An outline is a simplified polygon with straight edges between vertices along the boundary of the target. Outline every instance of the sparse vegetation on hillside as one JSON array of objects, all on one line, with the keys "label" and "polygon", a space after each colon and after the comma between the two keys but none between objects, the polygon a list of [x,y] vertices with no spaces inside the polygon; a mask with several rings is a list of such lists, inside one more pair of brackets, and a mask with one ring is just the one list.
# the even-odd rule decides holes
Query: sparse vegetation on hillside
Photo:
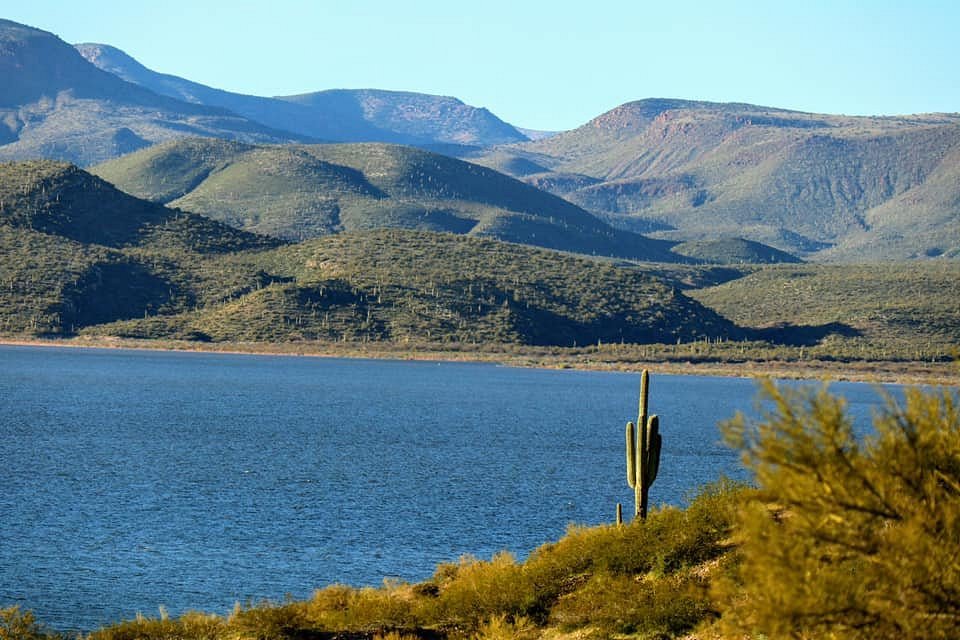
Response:
[{"label": "sparse vegetation on hillside", "polygon": [[728,238],[719,240],[705,241],[693,241],[681,243],[670,249],[676,253],[707,263],[724,264],[754,264],[795,263],[800,261],[797,257],[785,252],[763,244],[739,238]]},{"label": "sparse vegetation on hillside", "polygon": [[822,252],[830,260],[882,260],[954,256],[960,251],[960,225],[957,218],[957,155],[960,151],[960,117],[948,114],[878,118],[819,115],[748,105],[653,99],[624,104],[577,129],[543,140],[501,147],[471,158],[562,196],[620,226],[645,232],[659,226],[656,237],[678,240],[711,240],[721,237],[746,237],[807,258]]},{"label": "sparse vegetation on hillside", "polygon": [[763,268],[745,277],[713,287],[690,292],[691,296],[743,327],[759,329],[774,339],[778,328],[790,325],[837,329],[814,350],[824,356],[831,352],[849,357],[893,358],[923,360],[933,357],[949,357],[960,342],[960,263],[943,261],[928,263],[905,263],[862,265],[786,265]]},{"label": "sparse vegetation on hillside", "polygon": [[206,215],[243,229],[298,241],[337,232],[388,227],[440,231],[481,236],[580,253],[672,262],[686,259],[667,250],[671,244],[615,229],[565,200],[483,167],[414,148],[380,144],[320,145],[253,148],[219,141],[183,140],[147,149],[95,167],[93,172],[131,194]]},{"label": "sparse vegetation on hillside", "polygon": [[186,331],[208,335],[210,339],[254,341],[319,340],[544,344],[572,346],[600,342],[671,342],[703,336],[735,336],[738,329],[669,286],[637,271],[523,246],[443,234],[386,230],[355,234],[341,234],[264,253],[249,254],[218,260],[216,270],[272,274],[275,284],[185,315],[125,322],[95,329],[102,332],[134,337],[179,337]]},{"label": "sparse vegetation on hillside", "polygon": [[[7,250],[0,258],[0,331],[7,335],[58,335],[119,336],[144,339],[264,342],[387,343],[412,349],[503,350],[506,345],[541,345],[569,349],[569,357],[614,367],[655,360],[709,362],[763,360],[801,361],[814,359],[942,361],[953,353],[958,336],[957,273],[951,262],[853,267],[819,265],[761,267],[753,265],[717,267],[594,260],[480,238],[396,230],[377,230],[335,235],[295,245],[240,231],[203,217],[139,200],[70,165],[43,161],[0,165],[0,235]],[[333,174],[371,194],[412,182],[395,172],[365,181],[362,170],[338,163],[351,147],[330,146],[326,160],[309,154],[311,162],[338,167]],[[261,154],[270,150],[221,143],[183,146],[182,162],[191,176],[237,151]],[[420,189],[470,189],[471,182],[422,183]],[[389,159],[404,148],[373,145]],[[603,351],[583,352],[584,345],[605,346]],[[287,156],[306,150],[282,149]]]}]

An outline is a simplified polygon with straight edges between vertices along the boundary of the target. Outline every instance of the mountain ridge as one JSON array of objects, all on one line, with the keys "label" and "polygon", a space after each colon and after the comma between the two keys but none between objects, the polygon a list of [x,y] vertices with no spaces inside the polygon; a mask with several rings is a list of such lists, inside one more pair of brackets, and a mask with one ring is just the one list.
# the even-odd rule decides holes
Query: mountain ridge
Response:
[{"label": "mountain ridge", "polygon": [[[960,255],[960,188],[958,162],[960,147],[960,114],[927,114],[891,117],[833,116],[736,103],[651,99],[622,104],[576,129],[546,139],[500,147],[467,156],[470,160],[502,171],[574,202],[614,225],[680,241],[746,237],[807,258],[854,259],[899,259]],[[917,213],[912,221],[893,204]]]},{"label": "mountain ridge", "polygon": [[486,146],[527,140],[525,135],[484,108],[472,107],[453,97],[431,95],[408,91],[392,91],[373,89],[333,89],[288,96],[261,97],[220,90],[173,75],[154,72],[121,50],[105,44],[83,43],[73,46],[91,63],[130,82],[149,88],[157,93],[193,103],[221,107],[272,127],[323,141],[338,142],[383,142],[421,146],[437,145]]},{"label": "mountain ridge", "polygon": [[280,143],[311,140],[294,134],[270,128],[221,108],[183,102],[125,81],[90,64],[71,46],[49,32],[5,20],[0,22],[0,141],[0,160],[47,158],[88,165],[164,140],[187,135],[205,135],[256,142]]},{"label": "mountain ridge", "polygon": [[61,336],[87,332],[104,335],[203,340],[421,340],[557,345],[619,340],[672,342],[678,335],[737,335],[738,328],[656,277],[606,262],[482,237],[399,229],[362,230],[291,244],[231,228],[208,218],[135,198],[72,164],[43,160],[0,164],[0,333]]}]

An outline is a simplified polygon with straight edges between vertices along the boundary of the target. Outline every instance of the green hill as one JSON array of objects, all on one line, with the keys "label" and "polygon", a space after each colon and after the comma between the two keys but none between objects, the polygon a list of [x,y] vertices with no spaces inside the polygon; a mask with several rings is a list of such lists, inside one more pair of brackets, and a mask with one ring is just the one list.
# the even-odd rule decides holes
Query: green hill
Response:
[{"label": "green hill", "polygon": [[[129,196],[77,167],[51,161],[0,163],[0,333],[7,335],[87,335],[196,340],[275,342],[307,341],[386,342],[396,346],[441,345],[470,349],[493,345],[577,346],[657,343],[665,358],[817,357],[866,360],[890,358],[942,358],[960,339],[960,267],[949,261],[872,265],[791,265],[720,267],[599,260],[480,237],[399,229],[360,229],[293,244],[235,229],[214,220]],[[333,164],[348,187],[372,195],[414,183],[395,174],[364,173],[369,167]],[[262,153],[263,148],[240,146],[240,153]],[[420,190],[451,188],[432,181]],[[328,152],[347,152],[349,147],[325,147]],[[715,243],[730,256],[730,243]]]},{"label": "green hill", "polygon": [[715,240],[693,241],[681,243],[671,249],[676,253],[694,259],[700,262],[718,264],[754,264],[795,263],[800,261],[797,257],[764,244],[738,238],[727,238]]},{"label": "green hill", "polygon": [[[788,325],[816,327],[845,327],[850,341],[841,349],[849,356],[879,356],[896,353],[919,360],[934,352],[955,350],[960,341],[960,263],[948,261],[860,265],[781,265],[765,267],[745,277],[712,287],[688,292],[690,296],[743,327],[765,330],[760,332],[776,340],[778,330]],[[843,338],[838,335],[827,340],[825,354],[832,349],[838,355]]]},{"label": "green hill", "polygon": [[218,258],[214,271],[270,274],[273,284],[187,314],[130,321],[96,328],[96,333],[133,337],[174,338],[192,335],[214,340],[270,341],[315,340],[534,344],[569,346],[610,342],[671,342],[703,335],[718,336],[739,335],[735,326],[666,284],[638,271],[519,245],[453,235],[399,230],[379,230],[340,234],[264,252]]},{"label": "green hill", "polygon": [[[271,248],[280,244],[276,240],[244,232],[203,217],[136,199],[74,166],[50,160],[0,164],[0,333],[68,334],[88,325],[163,312],[181,311],[203,303],[208,280],[221,279],[221,275],[200,268],[207,256]],[[215,288],[228,290],[232,281],[226,276]]]},{"label": "green hill", "polygon": [[[655,237],[688,240],[744,237],[805,257],[838,260],[892,260],[958,254],[960,250],[960,210],[956,205],[960,192],[957,171],[960,148],[960,114],[941,114],[889,117],[854,117],[811,114],[742,104],[721,104],[675,100],[646,100],[624,104],[577,129],[542,140],[507,146],[472,158],[562,196],[624,228],[656,232]],[[539,173],[530,173],[534,165],[545,168]]]},{"label": "green hill", "polygon": [[200,213],[244,229],[296,241],[337,232],[389,227],[438,231],[480,236],[579,253],[665,261],[684,259],[668,251],[670,243],[615,229],[571,203],[489,169],[415,148],[373,143],[342,145],[296,145],[260,147],[200,139],[172,141],[94,167],[93,172],[133,195]]},{"label": "green hill", "polygon": [[[737,327],[660,281],[634,270],[530,247],[457,235],[391,230],[345,233],[286,247],[276,240],[236,229],[204,217],[135,198],[75,166],[50,160],[0,164],[0,331],[9,334],[57,335],[88,331],[99,334],[222,340],[286,341],[303,339],[468,342],[566,345],[620,341],[669,341],[693,335],[735,335]],[[332,164],[330,171],[350,186],[377,196],[379,187],[417,183],[394,175],[370,186],[359,170]],[[217,148],[259,154],[270,149],[225,146]],[[322,168],[328,164],[308,154]]]},{"label": "green hill", "polygon": [[0,163],[0,224],[21,229],[30,229],[82,243],[114,248],[148,246],[203,253],[219,253],[276,246],[277,241],[238,230],[204,217],[140,200],[118,190],[103,180],[69,164],[52,161],[28,161],[16,163]]}]

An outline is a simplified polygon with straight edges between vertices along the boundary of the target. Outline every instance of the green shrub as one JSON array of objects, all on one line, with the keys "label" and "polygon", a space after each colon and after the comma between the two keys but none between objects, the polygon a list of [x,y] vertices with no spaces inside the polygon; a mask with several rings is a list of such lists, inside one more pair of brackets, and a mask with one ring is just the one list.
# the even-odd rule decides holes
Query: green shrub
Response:
[{"label": "green shrub", "polygon": [[639,634],[644,637],[677,636],[690,630],[706,618],[712,608],[706,590],[691,576],[679,575],[666,579],[642,578],[604,573],[595,574],[583,588],[560,599],[551,612],[550,622],[567,629],[591,626],[609,634]]},{"label": "green shrub", "polygon": [[121,622],[101,629],[90,634],[87,640],[164,640],[179,639],[202,640],[216,640],[222,637],[225,627],[223,619],[217,616],[193,612],[189,612],[176,619],[170,618],[162,611],[160,618],[150,618],[138,615],[135,619]]},{"label": "green shrub", "polygon": [[535,624],[528,618],[521,616],[511,620],[505,614],[492,617],[482,624],[473,636],[471,640],[533,640],[539,637],[539,632]]},{"label": "green shrub", "polygon": [[311,599],[303,604],[304,621],[313,628],[336,631],[343,630],[373,632],[383,632],[416,626],[418,622],[412,603],[413,597],[412,588],[404,584],[385,583],[382,588],[376,589],[368,587],[357,589],[341,585],[335,585],[316,591]]},{"label": "green shrub", "polygon": [[438,596],[427,608],[435,608],[435,616],[446,625],[463,626],[476,629],[481,622],[502,615],[513,617],[527,615],[533,610],[536,603],[536,595],[534,585],[513,556],[505,551],[493,556],[490,561],[483,561],[470,557],[461,558],[460,563],[440,565],[434,578],[439,588]]},{"label": "green shrub", "polygon": [[0,609],[0,640],[43,640],[54,637],[45,631],[41,625],[36,621],[32,611],[21,611],[17,605]]},{"label": "green shrub", "polygon": [[956,391],[907,390],[903,407],[890,400],[885,410],[874,418],[874,433],[864,440],[856,437],[842,400],[822,390],[817,393],[779,389],[769,382],[763,390],[775,407],[759,422],[749,423],[741,417],[725,426],[729,440],[743,450],[746,463],[755,472],[760,491],[739,515],[741,565],[734,579],[723,581],[717,590],[724,610],[725,626],[733,633],[762,633],[769,637],[907,639],[957,638],[960,624],[960,412]]}]

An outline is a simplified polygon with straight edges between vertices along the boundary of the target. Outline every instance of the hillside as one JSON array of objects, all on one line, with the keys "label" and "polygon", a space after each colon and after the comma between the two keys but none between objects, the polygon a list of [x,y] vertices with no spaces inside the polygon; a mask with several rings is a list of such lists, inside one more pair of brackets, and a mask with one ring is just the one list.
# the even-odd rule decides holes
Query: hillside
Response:
[{"label": "hillside", "polygon": [[490,166],[562,196],[619,226],[665,238],[693,241],[735,236],[762,242],[805,258],[840,260],[889,260],[960,255],[960,114],[940,114],[894,117],[855,117],[809,114],[743,104],[721,104],[675,100],[645,100],[624,104],[578,128],[543,140],[508,146],[471,157],[472,161]]},{"label": "hillside", "polygon": [[[955,262],[943,261],[863,266],[821,265],[713,266],[597,260],[479,237],[397,229],[356,230],[293,244],[238,230],[205,217],[134,198],[75,166],[49,161],[0,163],[0,328],[2,335],[64,336],[75,335],[237,342],[378,343],[417,350],[425,344],[457,349],[503,349],[506,344],[588,348],[593,357],[624,363],[647,357],[704,361],[757,359],[942,360],[960,340],[960,273]],[[382,175],[372,189],[388,189],[391,183]]]},{"label": "hillside", "polygon": [[759,264],[792,263],[801,262],[797,257],[764,244],[738,238],[723,238],[721,239],[683,242],[671,248],[676,253],[703,263],[722,264]]},{"label": "hillside", "polygon": [[305,138],[275,130],[223,109],[179,101],[125,81],[90,64],[75,49],[52,34],[6,20],[0,21],[0,160],[43,158],[63,160],[82,165],[93,164],[161,141],[184,136],[211,136],[255,142],[288,142]]},{"label": "hillside", "polygon": [[455,98],[407,92],[373,90],[331,90],[278,98],[250,96],[216,89],[179,77],[150,70],[122,51],[108,45],[87,43],[75,45],[77,49],[90,63],[127,81],[148,88],[156,93],[192,103],[224,108],[268,126],[324,141],[361,142],[371,141],[424,146],[447,145],[487,146],[527,140],[527,136],[486,110],[467,105]]},{"label": "hillside", "polygon": [[438,231],[480,236],[579,253],[665,261],[685,260],[668,250],[671,244],[615,229],[585,211],[560,198],[483,167],[414,148],[383,144],[255,146],[200,139],[171,142],[125,156],[92,168],[95,173],[133,195],[206,215],[243,229],[296,241],[337,232],[389,227]]},{"label": "hillside", "polygon": [[[185,265],[198,265],[212,255],[271,248],[279,244],[276,240],[243,232],[209,219],[136,199],[72,165],[48,160],[0,164],[0,333],[67,334],[87,325],[153,313],[188,309],[203,301],[206,278],[217,278],[219,274],[186,274]],[[216,286],[230,289],[229,277]]]},{"label": "hillside", "polygon": [[278,241],[237,230],[204,217],[140,200],[118,190],[108,183],[72,165],[53,161],[28,161],[15,163],[0,163],[0,225],[33,230],[83,243],[115,248],[145,246],[164,247],[201,253],[224,253],[233,251],[278,246]]},{"label": "hillside", "polygon": [[933,353],[951,353],[960,342],[960,263],[952,261],[860,265],[780,265],[763,268],[747,276],[715,286],[688,292],[690,296],[745,328],[754,328],[774,341],[786,326],[808,326],[813,333],[832,333],[819,350],[823,353],[845,354],[852,357],[888,357],[894,355],[921,360]]},{"label": "hillside", "polygon": [[664,283],[640,272],[524,246],[453,235],[395,230],[380,230],[357,233],[344,233],[267,252],[220,258],[212,268],[219,271],[270,274],[273,284],[191,313],[123,322],[96,328],[93,333],[146,338],[180,338],[191,335],[211,340],[270,341],[306,340],[524,344],[571,346],[601,342],[661,342],[694,335],[738,335],[736,327]]},{"label": "hillside", "polygon": [[447,234],[386,230],[337,235],[287,247],[274,239],[235,229],[208,218],[139,199],[72,165],[48,160],[0,164],[0,331],[9,334],[58,335],[89,331],[100,334],[216,340],[288,341],[301,339],[466,342],[567,345],[619,341],[671,341],[682,335],[736,335],[736,327],[659,280],[634,270],[519,245]]}]

